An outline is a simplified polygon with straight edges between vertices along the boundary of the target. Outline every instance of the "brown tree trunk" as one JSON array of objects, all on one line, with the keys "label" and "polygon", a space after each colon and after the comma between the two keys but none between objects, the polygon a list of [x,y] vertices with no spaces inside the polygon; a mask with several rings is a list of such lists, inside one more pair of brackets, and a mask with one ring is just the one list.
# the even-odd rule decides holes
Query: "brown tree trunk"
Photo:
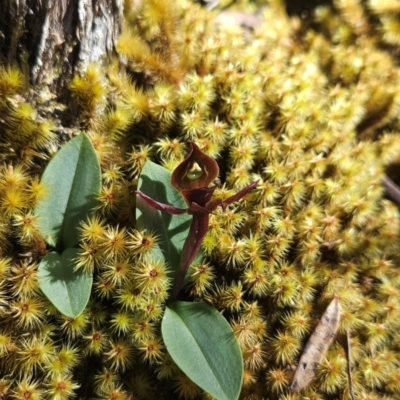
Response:
[{"label": "brown tree trunk", "polygon": [[34,85],[44,83],[51,86],[52,92],[60,95],[66,83],[74,72],[81,70],[90,62],[95,62],[111,54],[119,34],[122,21],[123,0],[0,0],[0,63],[18,65],[30,78],[30,83]]}]

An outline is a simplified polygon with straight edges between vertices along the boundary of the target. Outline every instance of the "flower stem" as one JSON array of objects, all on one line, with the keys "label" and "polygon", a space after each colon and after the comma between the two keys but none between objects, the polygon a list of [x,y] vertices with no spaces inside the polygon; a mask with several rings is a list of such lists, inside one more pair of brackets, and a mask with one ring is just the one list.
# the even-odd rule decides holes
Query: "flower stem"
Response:
[{"label": "flower stem", "polygon": [[194,213],[188,236],[183,246],[179,269],[176,276],[169,300],[170,301],[175,301],[183,285],[185,277],[189,268],[200,248],[208,228],[209,213]]}]

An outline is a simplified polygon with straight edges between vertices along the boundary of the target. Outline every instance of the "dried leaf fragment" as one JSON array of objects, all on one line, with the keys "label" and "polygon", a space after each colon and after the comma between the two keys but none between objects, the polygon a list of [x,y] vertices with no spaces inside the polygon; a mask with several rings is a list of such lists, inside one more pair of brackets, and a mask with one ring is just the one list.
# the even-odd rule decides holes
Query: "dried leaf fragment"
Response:
[{"label": "dried leaf fragment", "polygon": [[339,328],[341,311],[338,296],[335,296],[323,314],[317,326],[308,341],[304,349],[294,375],[290,389],[294,392],[298,392],[308,386],[315,374],[315,370],[322,361],[334,338]]}]

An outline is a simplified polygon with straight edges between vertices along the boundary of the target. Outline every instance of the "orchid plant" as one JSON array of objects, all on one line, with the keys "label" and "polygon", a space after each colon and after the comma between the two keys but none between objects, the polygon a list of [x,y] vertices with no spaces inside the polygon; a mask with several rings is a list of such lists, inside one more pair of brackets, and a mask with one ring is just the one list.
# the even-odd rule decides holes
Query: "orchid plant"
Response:
[{"label": "orchid plant", "polygon": [[231,204],[240,199],[256,187],[258,180],[252,183],[228,198],[224,199],[212,199],[216,185],[208,187],[217,177],[219,173],[219,168],[217,163],[214,159],[202,152],[196,144],[192,142],[190,146],[189,154],[176,168],[172,173],[171,182],[172,186],[180,192],[189,208],[180,208],[159,202],[153,199],[140,191],[136,192],[145,202],[155,209],[166,212],[173,215],[178,215],[188,213],[192,218],[189,233],[183,246],[178,272],[174,283],[170,297],[170,301],[175,300],[183,284],[187,272],[192,262],[199,251],[208,228],[209,216],[218,206],[224,210]]}]

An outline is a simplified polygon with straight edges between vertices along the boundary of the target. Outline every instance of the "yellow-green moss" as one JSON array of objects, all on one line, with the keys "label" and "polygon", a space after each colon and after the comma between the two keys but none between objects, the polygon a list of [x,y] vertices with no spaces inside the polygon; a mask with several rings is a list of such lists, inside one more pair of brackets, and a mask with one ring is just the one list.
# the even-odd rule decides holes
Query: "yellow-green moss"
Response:
[{"label": "yellow-green moss", "polygon": [[[99,399],[137,399],[208,398],[178,370],[162,345],[160,321],[170,282],[166,274],[169,267],[147,256],[157,240],[152,233],[134,229],[135,183],[146,160],[152,159],[172,170],[183,158],[189,141],[194,141],[220,164],[222,185],[215,194],[227,198],[234,190],[260,178],[257,189],[225,212],[215,211],[203,247],[206,259],[191,269],[189,283],[183,295],[189,299],[208,302],[225,313],[243,350],[245,369],[242,399],[347,399],[349,391],[346,356],[340,340],[334,343],[316,373],[315,382],[302,394],[289,393],[292,374],[306,341],[330,300],[337,293],[343,310],[339,338],[350,330],[355,394],[358,399],[394,399],[400,393],[398,332],[400,327],[399,209],[385,198],[381,182],[386,170],[400,162],[400,71],[394,59],[400,43],[394,1],[335,1],[335,6],[317,8],[310,24],[286,15],[281,1],[271,1],[259,10],[261,24],[252,30],[217,20],[218,11],[208,11],[190,2],[144,1],[141,6],[126,0],[125,27],[117,46],[118,56],[110,65],[91,65],[83,76],[75,76],[69,86],[75,104],[70,125],[64,127],[40,100],[42,88],[26,88],[24,76],[14,67],[0,67],[0,139],[2,167],[0,173],[0,391],[16,398],[65,399],[75,397]],[[48,159],[60,147],[54,132],[76,133],[85,128],[96,149],[104,176],[97,216],[82,222],[79,266],[96,274],[91,299],[86,311],[75,320],[59,315],[36,287],[36,267],[44,252],[43,241],[36,229],[33,208],[45,191],[37,180]],[[51,100],[51,110],[67,109]]]}]

